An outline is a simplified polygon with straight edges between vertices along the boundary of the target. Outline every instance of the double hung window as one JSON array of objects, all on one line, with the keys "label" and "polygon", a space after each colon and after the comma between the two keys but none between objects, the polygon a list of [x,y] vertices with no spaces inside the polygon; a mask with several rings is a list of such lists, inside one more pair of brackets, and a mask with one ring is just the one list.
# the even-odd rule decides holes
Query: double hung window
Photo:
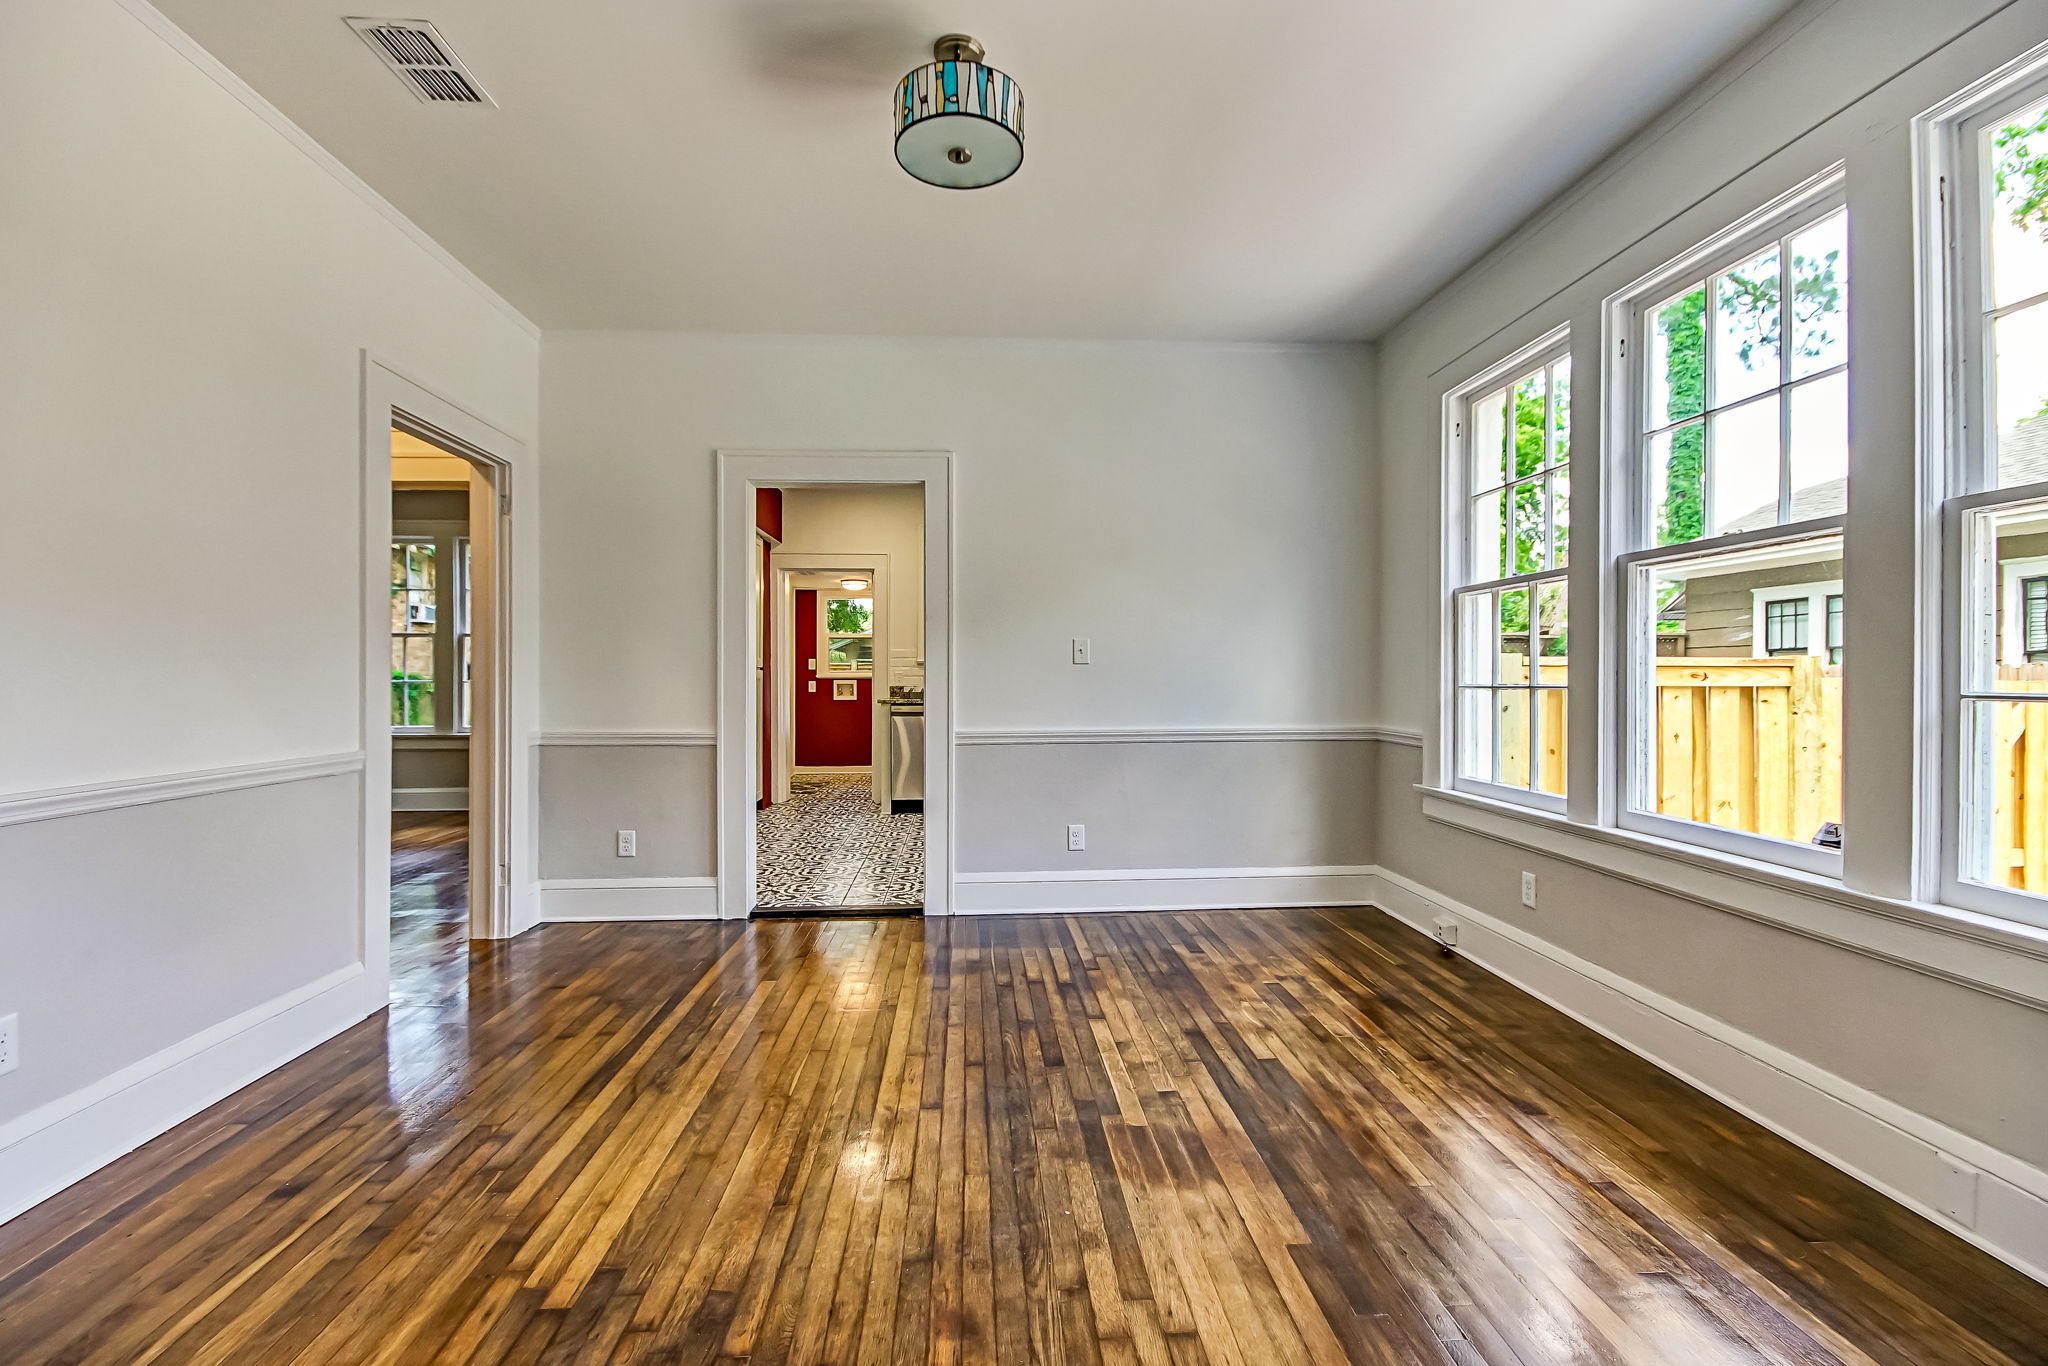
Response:
[{"label": "double hung window", "polygon": [[1567,343],[1554,340],[1453,398],[1460,533],[1451,574],[1455,673],[1454,766],[1456,786],[1561,809],[1566,777],[1568,634],[1568,598],[1565,572],[1569,556],[1571,374]]},{"label": "double hung window", "polygon": [[1925,193],[1941,206],[1943,256],[1937,271],[1949,378],[1940,430],[1950,493],[1946,549],[1948,779],[1953,797],[1944,846],[1943,898],[1966,906],[2048,925],[2048,84],[2036,75],[1967,94],[1933,128],[1937,144]]},{"label": "double hung window", "polygon": [[463,733],[471,727],[470,664],[469,540],[465,537],[422,531],[394,535],[391,550],[391,726],[396,733]]},{"label": "double hung window", "polygon": [[1620,822],[1629,828],[1824,872],[1840,870],[1843,646],[1842,534],[1849,496],[1847,211],[1832,185],[1788,201],[1643,284],[1617,306],[1628,421],[1611,449],[1621,465],[1612,486],[1627,504],[1619,561],[1624,604]]}]

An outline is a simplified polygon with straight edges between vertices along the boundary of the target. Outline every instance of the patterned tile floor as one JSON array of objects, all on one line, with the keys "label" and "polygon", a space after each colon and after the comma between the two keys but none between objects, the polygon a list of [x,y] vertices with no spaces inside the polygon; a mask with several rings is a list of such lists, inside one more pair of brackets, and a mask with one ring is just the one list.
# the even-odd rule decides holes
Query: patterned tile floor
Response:
[{"label": "patterned tile floor", "polygon": [[867,774],[800,774],[793,776],[791,799],[757,814],[757,905],[765,909],[809,907],[913,907],[923,904],[924,819],[921,813],[889,814],[874,804]]}]

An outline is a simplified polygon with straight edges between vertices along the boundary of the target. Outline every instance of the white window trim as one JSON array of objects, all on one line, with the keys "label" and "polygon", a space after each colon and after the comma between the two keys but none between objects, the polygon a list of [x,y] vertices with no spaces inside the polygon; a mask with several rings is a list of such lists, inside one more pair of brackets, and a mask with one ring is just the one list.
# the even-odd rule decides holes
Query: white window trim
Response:
[{"label": "white window trim", "polygon": [[1830,652],[1827,643],[1827,599],[1845,595],[1841,579],[1752,589],[1752,637],[1757,658],[1768,657],[1765,616],[1765,604],[1804,598],[1808,605],[1808,637],[1804,653],[1825,660]]},{"label": "white window trim", "polygon": [[1924,113],[1914,121],[1915,193],[1919,219],[1922,338],[1922,445],[1925,472],[1933,488],[1944,494],[1939,588],[1939,693],[1929,711],[1940,718],[1938,874],[1935,893],[1945,905],[2033,926],[2048,926],[2048,897],[1964,878],[1970,792],[1964,776],[1970,759],[1965,741],[1965,662],[1969,627],[1966,616],[1980,568],[1969,561],[1966,519],[1986,509],[2048,497],[2048,484],[1995,489],[1995,443],[1981,438],[1992,429],[1994,381],[1985,348],[1989,258],[1984,246],[1987,188],[1981,184],[1976,142],[1986,123],[2048,97],[2048,43],[2021,56]]},{"label": "white window trim", "polygon": [[[1569,568],[1561,566],[1485,581],[1468,579],[1472,551],[1470,430],[1472,402],[1528,371],[1572,358],[1569,325],[1552,329],[1446,394],[1442,405],[1444,524],[1453,531],[1443,538],[1440,592],[1440,707],[1437,750],[1433,756],[1438,784],[1444,788],[1562,815],[1567,807],[1563,796],[1463,777],[1459,765],[1461,649],[1457,607],[1461,595],[1559,582],[1569,587]],[[1576,471],[1578,446],[1567,426],[1568,465]],[[1573,412],[1577,411],[1579,387],[1575,376]]]},{"label": "white window trim", "polygon": [[[431,634],[436,672],[436,713],[434,726],[390,726],[390,734],[397,739],[415,739],[423,737],[467,737],[471,732],[460,723],[462,699],[465,690],[461,676],[460,638],[468,633],[469,622],[464,606],[468,585],[463,566],[463,550],[470,540],[466,522],[443,520],[406,520],[393,522],[392,543],[433,543],[437,562],[445,566],[448,587],[442,600],[437,600],[435,628]],[[448,685],[448,707],[441,706],[444,674]]]},{"label": "white window trim", "polygon": [[1654,484],[1644,456],[1643,417],[1649,406],[1652,377],[1647,363],[1647,316],[1680,286],[1734,264],[1806,224],[1826,217],[1846,205],[1846,169],[1838,162],[1608,298],[1605,311],[1607,338],[1601,478],[1615,511],[1609,523],[1618,535],[1607,560],[1620,576],[1620,620],[1602,622],[1606,658],[1613,660],[1616,705],[1612,710],[1616,763],[1603,777],[1613,795],[1614,826],[1678,846],[1693,845],[1741,859],[1791,867],[1837,882],[1843,875],[1843,852],[1665,816],[1641,809],[1639,799],[1656,774],[1653,741],[1655,643],[1636,651],[1631,636],[1647,605],[1642,600],[1649,564],[1827,534],[1844,535],[1847,517],[1835,516],[1662,547],[1652,545],[1650,500]]},{"label": "white window trim", "polygon": [[846,678],[872,678],[873,664],[865,668],[857,666],[840,667],[830,664],[830,643],[833,637],[868,639],[872,647],[876,635],[872,629],[866,633],[834,633],[827,630],[826,602],[830,599],[864,599],[873,604],[872,615],[879,615],[881,607],[872,585],[866,590],[842,590],[835,592],[818,588],[817,619],[818,631],[815,673],[821,677]]}]

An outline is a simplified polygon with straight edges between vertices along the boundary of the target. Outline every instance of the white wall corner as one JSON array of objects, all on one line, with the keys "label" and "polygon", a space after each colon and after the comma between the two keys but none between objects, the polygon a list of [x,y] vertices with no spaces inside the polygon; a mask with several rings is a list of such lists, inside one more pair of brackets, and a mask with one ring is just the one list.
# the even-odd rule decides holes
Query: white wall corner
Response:
[{"label": "white wall corner", "polygon": [[2048,1283],[2048,1172],[1851,1082],[1800,1057],[1610,971],[1504,921],[1382,867],[1368,876],[1370,903],[1428,937],[1438,916],[1459,923],[1456,952],[2038,1281]]},{"label": "white wall corner", "polygon": [[356,962],[222,1022],[89,1085],[0,1126],[0,1224],[47,1199],[384,1008],[384,999],[372,999],[363,965]]}]

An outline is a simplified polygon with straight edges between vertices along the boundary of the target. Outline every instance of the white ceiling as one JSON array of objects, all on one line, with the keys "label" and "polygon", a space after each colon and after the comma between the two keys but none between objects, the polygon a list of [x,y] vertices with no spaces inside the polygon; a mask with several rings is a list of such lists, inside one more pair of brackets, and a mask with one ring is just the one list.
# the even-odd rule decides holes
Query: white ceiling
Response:
[{"label": "white ceiling", "polygon": [[[1289,0],[572,0],[395,0],[377,15],[432,19],[501,107],[489,109],[421,105],[341,20],[354,0],[157,0],[160,8],[543,327],[806,333],[1330,340],[1371,336],[1425,296],[1778,13],[1789,0]],[[891,154],[893,84],[941,31],[972,32],[1027,93],[1027,159],[1011,182],[974,193],[927,188],[901,172]]]}]

